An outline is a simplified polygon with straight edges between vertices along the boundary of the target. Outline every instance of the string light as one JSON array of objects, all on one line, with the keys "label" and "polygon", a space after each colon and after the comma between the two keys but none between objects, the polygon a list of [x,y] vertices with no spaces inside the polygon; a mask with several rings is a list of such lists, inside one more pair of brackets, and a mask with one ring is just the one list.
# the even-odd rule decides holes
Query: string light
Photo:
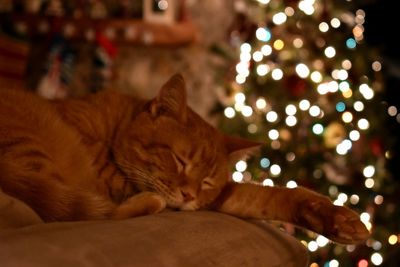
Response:
[{"label": "string light", "polygon": [[371,165],[368,166],[367,166],[363,169],[363,173],[364,177],[369,178],[371,178],[375,173],[375,167]]},{"label": "string light", "polygon": [[235,171],[232,175],[232,177],[233,181],[238,182],[242,182],[243,178],[243,174],[241,172]]},{"label": "string light", "polygon": [[320,26],[318,27],[321,32],[327,32],[329,30],[329,26],[328,23],[324,22],[322,22],[318,25]]},{"label": "string light", "polygon": [[272,166],[271,164],[270,171],[272,176],[276,176],[275,177],[280,175],[281,171],[281,167],[277,164],[273,164]]},{"label": "string light", "polygon": [[395,245],[398,241],[398,239],[397,235],[391,234],[393,235],[390,235],[388,239],[388,243],[391,245]]},{"label": "string light", "polygon": [[286,14],[284,12],[280,12],[276,14],[272,17],[272,19],[273,23],[277,25],[280,25],[284,23],[285,21],[286,23],[287,18]]},{"label": "string light", "polygon": [[365,118],[361,118],[363,119],[358,120],[357,125],[361,130],[367,130],[369,128],[369,124],[368,120],[365,119]]},{"label": "string light", "polygon": [[320,83],[322,80],[322,74],[318,71],[313,71],[311,74],[311,80],[315,83]]},{"label": "string light", "polygon": [[360,101],[356,101],[353,105],[354,109],[359,112],[362,112],[364,109],[364,104]]},{"label": "string light", "polygon": [[296,182],[291,180],[292,181],[288,181],[286,185],[287,188],[296,188],[297,187],[297,183]]},{"label": "string light", "polygon": [[272,186],[270,187],[274,186],[274,184],[273,180],[266,178],[268,179],[263,180],[262,184],[264,185],[262,186]]},{"label": "string light", "polygon": [[303,78],[307,78],[310,72],[309,68],[305,64],[301,63],[297,65],[296,65],[295,69],[297,74],[298,74],[299,77]]},{"label": "string light", "polygon": [[331,19],[330,23],[333,28],[339,28],[341,24],[340,20],[338,18],[335,18]]},{"label": "string light", "polygon": [[325,57],[326,56],[328,58],[332,58],[336,55],[336,51],[334,47],[330,46],[328,47],[324,50]]},{"label": "string light", "polygon": [[283,77],[283,71],[281,69],[277,68],[276,70],[275,68],[272,72],[272,78],[275,80],[281,80]]},{"label": "string light", "polygon": [[269,73],[270,69],[270,67],[266,64],[261,64],[257,66],[257,70],[256,70],[258,75],[260,76],[264,76]]},{"label": "string light", "polygon": [[241,160],[237,162],[235,166],[237,171],[242,172],[244,172],[247,168],[247,163],[243,160]]},{"label": "string light", "polygon": [[279,132],[275,129],[271,129],[268,133],[268,137],[272,140],[277,140],[279,137]]},{"label": "string light", "polygon": [[371,257],[371,262],[375,265],[381,265],[383,261],[383,259],[380,253],[376,252],[372,254]]},{"label": "string light", "polygon": [[290,104],[286,106],[285,111],[287,115],[295,115],[297,111],[297,109],[295,105],[291,104]]},{"label": "string light", "polygon": [[253,59],[255,62],[259,62],[262,61],[263,57],[263,53],[260,51],[255,51],[253,54]]},{"label": "string light", "polygon": [[299,104],[299,108],[304,111],[308,110],[310,107],[310,102],[306,99],[304,99],[300,101]]},{"label": "string light", "polygon": [[320,124],[315,124],[312,128],[313,133],[317,135],[321,135],[322,134],[324,129],[322,125]]},{"label": "string light", "polygon": [[284,42],[280,39],[278,39],[274,41],[273,46],[276,50],[282,50],[284,46]]},{"label": "string light", "polygon": [[256,30],[256,38],[260,40],[260,41],[267,42],[271,39],[272,36],[270,31],[266,28],[261,27]]},{"label": "string light", "polygon": [[266,100],[263,98],[258,98],[256,102],[256,107],[260,110],[262,110],[266,108],[267,104]]},{"label": "string light", "polygon": [[272,48],[271,46],[266,44],[267,45],[263,45],[261,48],[261,52],[262,52],[264,56],[269,56],[272,52]]},{"label": "string light", "polygon": [[235,111],[232,107],[227,107],[226,109],[225,107],[224,114],[227,118],[231,118],[230,119],[235,117],[236,112]]},{"label": "string light", "polygon": [[269,122],[276,122],[278,118],[278,114],[274,111],[269,111],[266,115],[266,120]]}]

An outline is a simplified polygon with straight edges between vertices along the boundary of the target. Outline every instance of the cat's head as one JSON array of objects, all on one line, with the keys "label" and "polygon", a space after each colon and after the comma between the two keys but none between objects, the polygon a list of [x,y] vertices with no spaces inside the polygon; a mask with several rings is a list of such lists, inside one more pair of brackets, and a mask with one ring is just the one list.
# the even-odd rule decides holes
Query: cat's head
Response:
[{"label": "cat's head", "polygon": [[229,181],[229,166],[230,156],[234,153],[261,145],[259,143],[225,135],[210,125],[188,107],[186,101],[186,92],[185,83],[181,75],[177,74],[172,77],[161,89],[158,95],[146,105],[144,109],[133,118],[127,130],[120,138],[116,151],[116,161],[127,175],[129,180],[133,182],[140,190],[157,192],[164,197],[169,207],[185,210],[193,210],[204,207],[213,202],[220,193],[225,184]]}]

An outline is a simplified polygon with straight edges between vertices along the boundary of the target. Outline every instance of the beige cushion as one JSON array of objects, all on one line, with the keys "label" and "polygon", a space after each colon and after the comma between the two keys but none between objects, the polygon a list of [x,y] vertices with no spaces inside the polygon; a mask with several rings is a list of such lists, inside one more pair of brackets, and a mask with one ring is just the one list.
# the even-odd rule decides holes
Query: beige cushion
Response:
[{"label": "beige cushion", "polygon": [[189,267],[224,266],[229,267],[242,266],[307,266],[307,252],[303,245],[292,237],[279,230],[275,227],[264,223],[258,224],[253,224],[237,218],[219,213],[197,211],[199,212],[165,212],[160,214],[140,217],[119,221],[70,222],[39,224],[16,229],[6,229],[0,230],[0,261],[2,267],[33,266],[69,267],[74,266],[94,266],[99,267],[124,266]]},{"label": "beige cushion", "polygon": [[100,267],[122,266],[143,267],[194,267],[221,266],[225,267],[264,266],[302,267],[307,266],[308,255],[304,246],[297,240],[273,226],[261,221],[250,222],[219,213],[202,211],[194,212],[164,212],[160,214],[140,217],[118,221],[102,221],[43,223],[37,215],[27,205],[5,194],[0,191],[0,267],[7,267],[48,267],[87,267],[91,266]]}]

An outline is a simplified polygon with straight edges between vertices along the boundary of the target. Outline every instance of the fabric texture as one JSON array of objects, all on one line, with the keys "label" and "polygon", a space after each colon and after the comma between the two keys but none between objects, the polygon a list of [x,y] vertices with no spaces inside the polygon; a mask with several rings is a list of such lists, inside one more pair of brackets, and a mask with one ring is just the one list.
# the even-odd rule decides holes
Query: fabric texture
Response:
[{"label": "fabric texture", "polygon": [[[197,267],[219,266],[223,267],[268,266],[300,267],[307,266],[308,260],[307,250],[299,241],[270,224],[260,221],[254,223],[224,214],[207,211],[198,211],[194,212],[165,212],[158,214],[117,221],[99,221],[40,223],[34,215],[30,222],[35,224],[17,228],[0,229],[0,262],[2,267],[33,266],[48,267],[87,267],[91,266],[102,267],[128,266],[139,267]],[[28,221],[23,221],[19,226],[26,225]],[[2,212],[0,217],[4,217]]]}]

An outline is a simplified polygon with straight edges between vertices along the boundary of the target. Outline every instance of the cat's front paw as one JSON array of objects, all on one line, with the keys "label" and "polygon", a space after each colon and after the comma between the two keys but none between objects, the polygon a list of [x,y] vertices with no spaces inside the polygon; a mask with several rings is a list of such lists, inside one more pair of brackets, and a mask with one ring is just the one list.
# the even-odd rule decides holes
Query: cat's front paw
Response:
[{"label": "cat's front paw", "polygon": [[370,234],[365,225],[361,222],[358,214],[352,210],[346,207],[333,205],[329,199],[325,197],[316,195],[309,198],[301,203],[298,212],[298,217],[297,217],[299,225],[322,235],[335,242],[343,244],[356,244],[366,240]]},{"label": "cat's front paw", "polygon": [[158,213],[165,209],[166,207],[166,203],[165,199],[161,196],[155,193],[149,192],[144,192],[146,193],[142,193],[143,201],[143,206],[146,207],[146,213],[149,214],[153,214]]},{"label": "cat's front paw", "polygon": [[166,208],[166,202],[164,198],[156,193],[152,192],[141,192],[129,198],[124,202],[117,207],[114,212],[112,216],[115,219],[122,219],[139,216],[153,214],[160,212]]}]

